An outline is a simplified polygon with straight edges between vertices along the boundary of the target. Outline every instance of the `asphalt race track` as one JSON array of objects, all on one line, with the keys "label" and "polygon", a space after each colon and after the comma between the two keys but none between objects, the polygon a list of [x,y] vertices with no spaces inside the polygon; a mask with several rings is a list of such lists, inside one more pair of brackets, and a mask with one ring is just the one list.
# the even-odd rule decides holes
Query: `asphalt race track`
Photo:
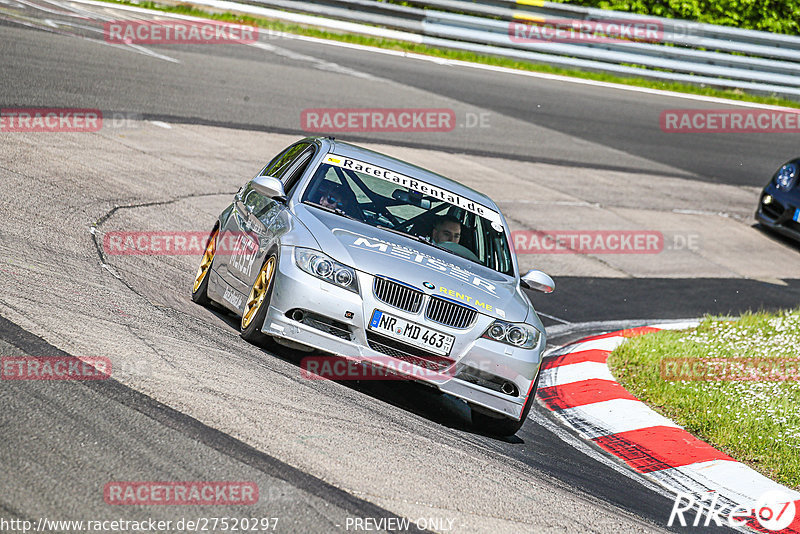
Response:
[{"label": "asphalt race track", "polygon": [[[255,45],[113,45],[103,42],[102,21],[145,15],[87,3],[0,0],[0,108],[95,108],[116,119],[94,133],[0,133],[0,214],[0,355],[108,357],[114,365],[113,380],[91,382],[2,382],[0,386],[0,490],[0,520],[170,520],[227,517],[276,518],[279,532],[359,531],[353,519],[427,519],[418,526],[442,532],[665,531],[673,499],[569,432],[538,405],[518,435],[505,441],[472,432],[465,404],[403,382],[343,383],[302,379],[296,352],[252,346],[239,338],[237,321],[228,314],[195,306],[189,298],[198,255],[112,255],[102,249],[103,235],[112,231],[206,231],[239,187],[279,150],[303,135],[301,111],[308,108],[452,108],[460,124],[452,132],[336,134],[433,169],[492,195],[516,230],[642,230],[662,233],[662,248],[642,254],[519,254],[522,266],[542,268],[556,279],[556,293],[531,297],[557,345],[593,328],[796,305],[800,291],[799,247],[752,226],[758,191],[778,165],[796,155],[797,134],[664,134],[657,121],[663,109],[726,107],[718,104],[455,66],[289,38],[264,39]],[[258,504],[235,506],[111,506],[104,501],[103,489],[110,481],[248,481],[259,485]]]}]

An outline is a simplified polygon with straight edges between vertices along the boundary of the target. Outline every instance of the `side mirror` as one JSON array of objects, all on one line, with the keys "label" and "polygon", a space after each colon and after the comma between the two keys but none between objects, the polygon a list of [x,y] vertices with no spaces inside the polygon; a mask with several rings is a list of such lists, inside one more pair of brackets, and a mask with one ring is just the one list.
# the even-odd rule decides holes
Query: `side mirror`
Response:
[{"label": "side mirror", "polygon": [[545,293],[549,293],[553,292],[555,288],[555,284],[552,278],[544,272],[537,270],[529,270],[521,279],[521,285],[526,288],[538,291]]},{"label": "side mirror", "polygon": [[252,180],[252,186],[257,192],[269,198],[280,199],[285,199],[286,195],[282,182],[274,177],[266,176],[258,176]]}]

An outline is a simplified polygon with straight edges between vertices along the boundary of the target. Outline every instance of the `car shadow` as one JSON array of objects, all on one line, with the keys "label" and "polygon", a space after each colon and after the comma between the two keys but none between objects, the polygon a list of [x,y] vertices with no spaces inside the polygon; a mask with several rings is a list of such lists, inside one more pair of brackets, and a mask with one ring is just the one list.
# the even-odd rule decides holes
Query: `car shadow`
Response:
[{"label": "car shadow", "polygon": [[[308,378],[308,380],[335,381],[343,386],[449,428],[507,443],[525,443],[517,436],[500,437],[482,432],[473,427],[471,417],[471,409],[465,401],[408,378],[398,377],[378,377],[366,380],[332,380],[322,377]],[[255,345],[270,356],[278,358],[297,367],[299,376],[303,376],[303,359],[309,357],[323,357],[331,359],[331,364],[339,360],[346,362],[346,358],[321,351],[305,352],[280,345],[267,336],[263,340]],[[240,319],[225,308],[212,304],[208,310],[235,331],[239,331]]]},{"label": "car shadow", "polygon": [[800,242],[792,239],[759,223],[755,223],[750,226],[760,232],[760,233],[774,242],[781,244],[798,252],[800,252]]},{"label": "car shadow", "polygon": [[[378,376],[374,379],[358,380],[339,380],[321,377],[304,370],[303,362],[304,358],[325,358],[334,367],[337,362],[348,363],[346,358],[321,351],[305,352],[281,346],[272,341],[268,341],[260,347],[272,355],[298,367],[298,374],[308,380],[337,382],[343,386],[410,412],[447,427],[464,431],[472,431],[470,407],[462,400],[410,379],[392,375]],[[369,376],[370,372],[365,368],[364,375]]]},{"label": "car shadow", "polygon": [[[371,380],[334,380],[320,377],[312,379],[333,381],[360,393],[389,404],[446,427],[467,433],[479,435],[495,440],[510,443],[525,443],[518,436],[501,437],[482,432],[473,427],[470,406],[463,400],[411,379],[400,377],[383,378]],[[283,347],[278,346],[268,349],[272,354],[298,366],[302,372],[302,358],[323,356],[331,359],[331,365],[338,360],[346,362],[346,358],[318,351],[311,353],[296,351]]]}]

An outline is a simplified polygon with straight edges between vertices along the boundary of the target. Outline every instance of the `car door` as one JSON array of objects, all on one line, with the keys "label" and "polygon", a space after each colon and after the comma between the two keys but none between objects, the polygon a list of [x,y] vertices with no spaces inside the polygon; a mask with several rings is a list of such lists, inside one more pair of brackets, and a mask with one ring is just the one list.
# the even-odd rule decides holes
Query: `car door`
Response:
[{"label": "car door", "polygon": [[[219,269],[227,274],[226,280],[240,293],[248,294],[268,251],[275,240],[276,230],[272,224],[280,212],[286,208],[284,201],[267,198],[256,190],[250,181],[237,194],[234,199],[233,208],[224,228],[224,236],[231,245],[230,253],[225,255]],[[280,179],[293,175],[300,164],[309,160],[309,143],[302,142],[291,146],[270,162],[258,176],[270,176]]]}]

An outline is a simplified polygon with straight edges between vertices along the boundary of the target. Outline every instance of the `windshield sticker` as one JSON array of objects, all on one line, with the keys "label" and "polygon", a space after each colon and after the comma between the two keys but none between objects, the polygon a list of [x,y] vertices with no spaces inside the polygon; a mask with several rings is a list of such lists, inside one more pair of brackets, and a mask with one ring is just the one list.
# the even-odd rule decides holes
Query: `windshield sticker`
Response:
[{"label": "windshield sticker", "polygon": [[358,248],[420,265],[435,271],[445,274],[462,282],[470,284],[476,288],[493,296],[497,296],[495,285],[487,280],[474,274],[466,269],[411,248],[374,238],[369,238],[355,234],[355,239],[350,246]]},{"label": "windshield sticker", "polygon": [[373,176],[420,193],[446,202],[480,216],[490,221],[494,229],[501,232],[503,228],[499,213],[474,201],[420,180],[403,175],[376,165],[333,154],[328,154],[323,162],[331,165]]}]

